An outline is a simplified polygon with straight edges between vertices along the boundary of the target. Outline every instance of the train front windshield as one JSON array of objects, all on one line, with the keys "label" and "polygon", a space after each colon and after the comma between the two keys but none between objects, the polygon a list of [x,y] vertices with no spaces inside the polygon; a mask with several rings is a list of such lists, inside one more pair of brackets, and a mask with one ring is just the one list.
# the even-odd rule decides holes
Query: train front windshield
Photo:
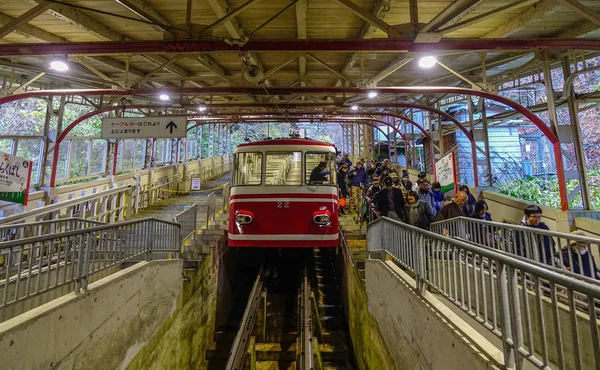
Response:
[{"label": "train front windshield", "polygon": [[329,152],[307,152],[305,155],[305,183],[308,185],[335,185],[335,157],[333,153]]},{"label": "train front windshield", "polygon": [[[281,185],[289,185],[300,186],[304,184],[309,186],[320,185],[335,185],[335,153],[314,151],[304,153],[297,151],[291,152],[268,152],[264,153],[265,164],[263,168],[263,153],[258,152],[250,153],[236,153],[234,158],[235,164],[235,173],[233,177],[233,186]],[[304,180],[301,179],[302,169],[304,169]]]}]

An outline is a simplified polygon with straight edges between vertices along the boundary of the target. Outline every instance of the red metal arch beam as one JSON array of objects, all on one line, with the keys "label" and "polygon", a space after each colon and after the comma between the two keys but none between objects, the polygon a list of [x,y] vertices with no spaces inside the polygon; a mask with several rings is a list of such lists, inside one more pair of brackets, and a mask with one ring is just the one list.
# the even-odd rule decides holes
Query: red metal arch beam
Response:
[{"label": "red metal arch beam", "polygon": [[[521,105],[499,95],[472,89],[452,87],[391,87],[389,88],[366,89],[354,88],[269,88],[269,94],[274,95],[325,93],[334,94],[338,93],[362,95],[372,91],[382,94],[449,94],[471,95],[492,100],[510,107],[527,118],[543,132],[553,145],[556,162],[558,182],[562,210],[568,210],[568,202],[565,176],[559,139],[538,116]],[[32,91],[0,98],[0,104],[25,98],[54,95],[127,95],[155,95],[158,91],[154,89],[128,90],[113,90],[99,89],[97,90],[68,90]],[[167,92],[175,94],[244,94],[265,95],[264,88],[246,87],[228,88],[176,88],[168,89]]]},{"label": "red metal arch beam", "polygon": [[[56,141],[53,154],[53,163],[58,163],[58,160],[60,145],[70,132],[71,130],[84,121],[100,114],[112,111],[120,111],[128,109],[151,109],[162,108],[165,106],[159,105],[130,105],[128,106],[114,106],[102,108],[87,113],[76,119],[61,132]],[[374,112],[372,115],[385,116],[389,116],[404,120],[412,124],[420,130],[426,137],[430,138],[429,133],[420,125],[413,120],[412,119],[391,113]],[[56,173],[57,169],[53,166],[51,173],[50,182],[50,186],[54,187],[56,183]],[[235,114],[218,113],[212,114],[212,116],[231,116]],[[389,126],[395,129],[403,138],[406,144],[407,142],[403,134],[392,125]],[[345,113],[336,113],[336,115],[350,115],[349,113]],[[430,147],[432,154],[432,161],[434,164],[433,152],[432,147]],[[265,114],[270,114],[261,112],[256,115]],[[314,112],[306,112],[306,114],[314,114]],[[446,113],[439,111],[441,115]],[[381,123],[388,124],[382,121],[378,121]],[[191,108],[195,108],[195,106],[188,106]],[[462,125],[458,122],[455,122],[460,126]],[[466,133],[469,138],[470,134]],[[185,114],[185,116],[189,116],[189,114]],[[189,107],[182,107],[184,109]],[[353,114],[352,116],[357,116]],[[453,119],[450,115],[449,117]]]},{"label": "red metal arch beam", "polygon": [[[376,52],[417,52],[430,53],[436,51],[478,51],[489,50],[522,51],[557,50],[568,49],[600,51],[600,40],[592,39],[446,39],[433,43],[418,43],[408,40],[330,40],[250,40],[243,47],[254,52],[318,51],[339,52],[367,51]],[[118,42],[94,42],[34,44],[10,44],[0,46],[0,56],[44,55],[67,54],[97,54],[102,55],[140,53],[159,53],[238,52],[238,45],[229,44],[220,40],[179,40],[175,41],[140,41]]]},{"label": "red metal arch beam", "polygon": [[[283,116],[279,113],[273,115],[273,117],[265,118],[249,118],[245,117],[235,118],[221,118],[202,120],[189,119],[188,121],[197,123],[196,125],[188,127],[188,131],[193,128],[197,127],[207,122],[214,123],[229,123],[252,122],[267,122],[278,118],[281,119],[289,119],[301,121],[302,120],[310,120],[310,118],[290,115]],[[405,143],[405,147],[408,147],[408,142],[404,134],[394,125],[384,121],[366,117],[354,117],[346,119],[342,118],[331,117],[329,118],[320,118],[318,119],[324,122],[348,122],[352,123],[361,122],[376,128],[385,135],[383,136],[390,138],[382,130],[371,122],[382,124],[390,128],[403,139]],[[433,149],[430,145],[431,154],[430,156],[433,168],[435,168],[435,161]]]}]

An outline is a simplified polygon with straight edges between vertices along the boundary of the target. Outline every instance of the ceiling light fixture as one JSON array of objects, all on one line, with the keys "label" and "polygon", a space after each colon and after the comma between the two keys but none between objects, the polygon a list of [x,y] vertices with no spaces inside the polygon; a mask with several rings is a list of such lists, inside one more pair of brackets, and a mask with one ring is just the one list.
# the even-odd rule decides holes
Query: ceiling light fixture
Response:
[{"label": "ceiling light fixture", "polygon": [[159,98],[161,101],[166,101],[170,100],[170,99],[169,95],[165,94],[161,94],[160,93]]},{"label": "ceiling light fixture", "polygon": [[437,63],[437,59],[435,57],[431,56],[424,56],[426,57],[422,57],[419,61],[419,66],[422,68],[432,68]]},{"label": "ceiling light fixture", "polygon": [[372,99],[378,96],[378,93],[373,91],[368,93],[368,97]]},{"label": "ceiling light fixture", "polygon": [[351,110],[356,111],[359,109],[358,105],[352,105],[351,108]]},{"label": "ceiling light fixture", "polygon": [[51,60],[50,65],[50,69],[59,72],[64,72],[68,70],[69,68],[66,58],[62,57],[56,57]]},{"label": "ceiling light fixture", "polygon": [[205,112],[207,108],[205,107],[207,106],[200,105],[198,108],[199,111],[201,112]]}]

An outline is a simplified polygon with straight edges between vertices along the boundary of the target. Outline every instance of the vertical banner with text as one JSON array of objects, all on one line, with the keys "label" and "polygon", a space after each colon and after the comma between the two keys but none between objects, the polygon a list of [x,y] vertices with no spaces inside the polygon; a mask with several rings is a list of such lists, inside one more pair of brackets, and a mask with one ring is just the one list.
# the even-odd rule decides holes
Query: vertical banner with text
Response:
[{"label": "vertical banner with text", "polygon": [[32,162],[23,158],[13,156],[3,152],[0,152],[0,200],[26,205],[28,200],[28,196],[32,171]]},{"label": "vertical banner with text", "polygon": [[456,192],[457,188],[457,184],[455,164],[454,159],[454,153],[450,153],[436,162],[435,167],[436,177],[441,186],[441,191],[444,193],[454,190]]}]

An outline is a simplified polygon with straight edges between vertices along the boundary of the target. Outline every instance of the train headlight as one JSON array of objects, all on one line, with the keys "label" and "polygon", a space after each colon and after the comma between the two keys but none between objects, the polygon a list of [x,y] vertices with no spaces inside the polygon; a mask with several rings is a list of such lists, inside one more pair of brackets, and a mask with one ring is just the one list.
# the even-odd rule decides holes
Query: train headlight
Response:
[{"label": "train headlight", "polygon": [[318,211],[313,214],[313,221],[315,224],[322,225],[329,225],[331,221],[331,213],[328,211],[322,212],[324,211]]},{"label": "train headlight", "polygon": [[253,214],[250,212],[245,211],[241,211],[236,215],[235,219],[236,223],[240,225],[245,225],[250,224],[253,220]]}]

